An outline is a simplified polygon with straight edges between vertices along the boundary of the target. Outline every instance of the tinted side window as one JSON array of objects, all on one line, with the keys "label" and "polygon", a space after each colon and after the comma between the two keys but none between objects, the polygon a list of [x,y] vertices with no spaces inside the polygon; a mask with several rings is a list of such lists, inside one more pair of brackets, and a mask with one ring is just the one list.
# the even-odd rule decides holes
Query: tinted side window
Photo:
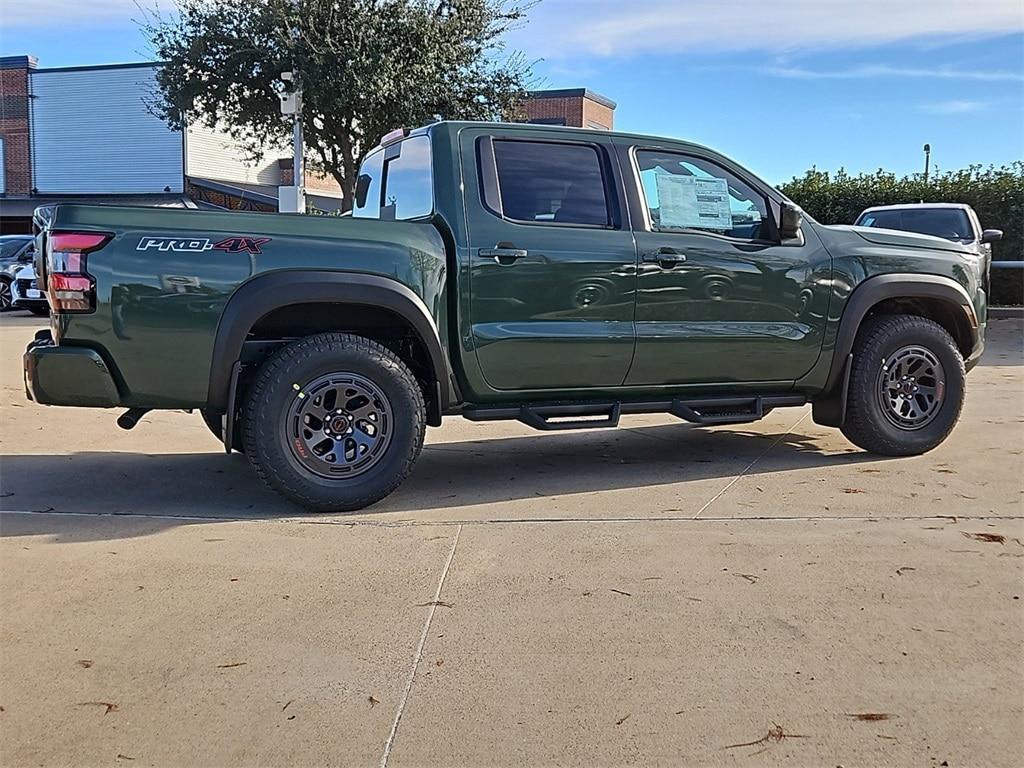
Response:
[{"label": "tinted side window", "polygon": [[574,225],[610,226],[609,211],[601,159],[597,149],[591,145],[550,143],[526,141],[494,140],[493,145],[495,165],[502,213],[506,218],[526,222],[544,222]]},{"label": "tinted side window", "polygon": [[359,193],[353,216],[359,218],[377,218],[385,220],[406,220],[429,216],[433,210],[433,188],[430,143],[428,136],[416,136],[368,155],[360,169],[360,185],[365,188],[365,195]]},{"label": "tinted side window", "polygon": [[727,170],[705,159],[681,154],[641,150],[636,155],[642,185],[653,229],[663,231],[704,230],[736,238],[753,240],[766,239],[770,236],[766,200],[764,196]]},{"label": "tinted side window", "polygon": [[359,171],[356,199],[352,214],[355,218],[380,218],[381,189],[383,172],[384,150],[378,150],[364,158]]},{"label": "tinted side window", "polygon": [[400,145],[400,154],[396,157],[385,160],[383,199],[381,214],[382,219],[404,220],[425,217],[433,212],[433,189],[430,144],[429,137],[420,135],[403,141]]}]

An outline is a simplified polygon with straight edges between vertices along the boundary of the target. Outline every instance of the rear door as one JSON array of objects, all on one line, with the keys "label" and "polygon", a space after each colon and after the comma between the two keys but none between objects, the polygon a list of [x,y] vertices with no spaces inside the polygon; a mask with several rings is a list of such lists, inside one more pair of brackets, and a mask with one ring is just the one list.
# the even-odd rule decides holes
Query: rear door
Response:
[{"label": "rear door", "polygon": [[633,320],[636,277],[636,252],[620,193],[621,180],[610,143],[585,135],[567,138],[566,132],[542,131],[495,133],[493,129],[468,129],[461,134],[461,151],[466,172],[465,195],[469,233],[471,342],[484,380],[491,389],[516,392],[530,390],[615,387],[623,383],[633,354],[635,339]]}]

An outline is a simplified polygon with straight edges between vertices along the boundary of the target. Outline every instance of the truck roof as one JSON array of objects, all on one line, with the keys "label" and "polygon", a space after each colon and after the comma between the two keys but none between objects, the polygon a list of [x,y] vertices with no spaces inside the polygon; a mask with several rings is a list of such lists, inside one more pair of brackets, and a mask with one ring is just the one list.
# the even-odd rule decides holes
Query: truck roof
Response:
[{"label": "truck roof", "polygon": [[650,143],[654,145],[667,142],[712,152],[718,156],[720,153],[708,147],[688,140],[664,136],[590,128],[541,124],[512,122],[466,121],[444,120],[409,130],[409,136],[445,129],[455,133],[464,128],[486,128],[506,131],[512,129],[525,132],[563,133],[576,137],[589,135],[596,138],[621,137]]}]

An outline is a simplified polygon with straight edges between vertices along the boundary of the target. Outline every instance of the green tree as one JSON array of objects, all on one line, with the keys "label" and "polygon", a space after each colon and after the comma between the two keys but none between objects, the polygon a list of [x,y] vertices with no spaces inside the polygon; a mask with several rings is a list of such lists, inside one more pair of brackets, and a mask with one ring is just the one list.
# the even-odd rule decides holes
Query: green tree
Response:
[{"label": "green tree", "polygon": [[516,116],[531,77],[530,67],[520,54],[505,51],[504,34],[524,21],[528,4],[512,0],[177,0],[177,13],[152,17],[142,25],[157,58],[166,62],[157,75],[159,90],[152,109],[176,129],[192,121],[223,127],[255,156],[268,140],[286,142],[292,125],[282,117],[276,92],[282,71],[298,70],[302,76],[304,136],[311,166],[332,176],[342,188],[344,209],[351,208],[360,157],[391,129],[421,125],[437,119],[508,119]]}]

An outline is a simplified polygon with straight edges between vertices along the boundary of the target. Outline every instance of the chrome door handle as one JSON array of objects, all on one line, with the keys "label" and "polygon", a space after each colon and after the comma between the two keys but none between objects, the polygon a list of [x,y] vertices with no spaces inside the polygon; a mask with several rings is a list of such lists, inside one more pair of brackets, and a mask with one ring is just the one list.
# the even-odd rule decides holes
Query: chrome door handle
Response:
[{"label": "chrome door handle", "polygon": [[514,264],[517,261],[528,256],[528,250],[521,249],[502,247],[495,248],[482,248],[478,250],[478,255],[483,258],[493,258],[496,263],[506,266]]}]

